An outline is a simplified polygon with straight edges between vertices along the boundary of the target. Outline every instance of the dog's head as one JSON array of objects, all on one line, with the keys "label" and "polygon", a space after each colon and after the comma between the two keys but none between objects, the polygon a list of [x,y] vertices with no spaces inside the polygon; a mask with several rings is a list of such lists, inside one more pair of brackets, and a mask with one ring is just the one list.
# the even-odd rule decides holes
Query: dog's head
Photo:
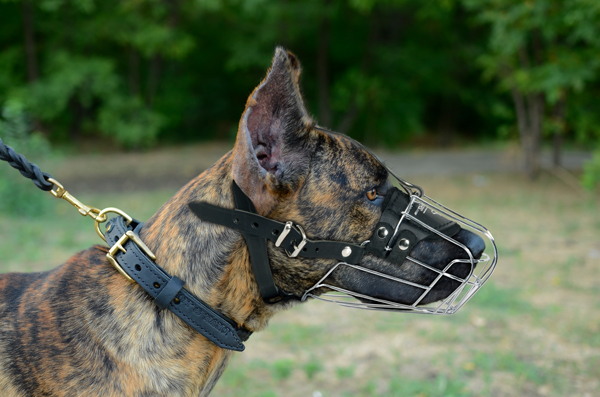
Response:
[{"label": "dog's head", "polygon": [[[293,221],[303,227],[309,239],[342,241],[361,244],[372,236],[381,217],[385,198],[392,188],[392,182],[387,169],[359,143],[345,136],[319,128],[306,110],[299,89],[300,64],[294,55],[278,47],[267,76],[250,96],[240,122],[233,160],[233,179],[252,202],[260,215],[281,221]],[[328,284],[342,289],[355,291],[360,295],[410,305],[423,294],[423,289],[410,284],[429,285],[439,274],[410,260],[397,264],[371,254],[363,256],[360,267],[408,281],[402,284],[352,267],[341,267],[328,276]],[[330,259],[289,258],[283,250],[275,248],[271,243],[269,247],[270,264],[276,285],[287,292],[300,296],[331,270],[338,261]],[[470,259],[465,250],[443,238],[421,240],[411,251],[409,256],[440,270],[454,259]],[[421,298],[420,305],[442,300],[455,291],[461,282],[446,276]],[[482,239],[469,231],[460,229],[452,238],[468,248],[476,259],[480,256],[485,247]],[[465,263],[452,267],[452,273],[458,279],[468,277],[472,265]],[[326,291],[325,287],[312,292],[318,294]]]}]

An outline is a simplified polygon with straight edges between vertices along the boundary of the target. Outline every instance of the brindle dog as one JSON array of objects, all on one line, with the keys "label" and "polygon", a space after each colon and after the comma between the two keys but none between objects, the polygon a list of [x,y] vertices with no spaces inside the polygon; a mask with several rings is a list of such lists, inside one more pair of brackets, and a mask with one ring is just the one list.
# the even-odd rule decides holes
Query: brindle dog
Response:
[{"label": "brindle dog", "polygon": [[[281,221],[291,220],[303,226],[309,238],[360,243],[369,238],[381,215],[383,197],[391,185],[385,168],[353,139],[318,128],[304,106],[299,89],[300,64],[294,55],[278,47],[267,76],[250,96],[240,122],[235,147],[216,164],[186,185],[146,223],[140,235],[167,272],[186,281],[186,288],[212,307],[253,332],[261,330],[275,313],[291,306],[294,302],[267,304],[263,302],[252,272],[247,248],[241,232],[201,221],[188,208],[188,203],[204,201],[221,207],[234,208],[231,186],[234,180],[254,204],[259,214]],[[105,246],[95,246],[75,255],[62,266],[47,272],[27,274],[4,274],[0,279],[0,389],[3,396],[208,396],[232,355],[231,351],[218,348],[167,310],[160,311],[139,286],[129,283],[107,262]],[[299,296],[325,274],[337,261],[329,259],[293,259],[269,242],[269,258],[275,282],[281,289]],[[332,274],[330,282],[338,286],[402,303],[411,302],[420,291],[398,285],[388,285],[361,272],[345,269]],[[366,254],[361,265],[425,285],[430,274],[409,262],[398,266]],[[461,255],[457,248],[442,241],[422,241],[410,255],[432,263]],[[448,282],[437,284],[428,301],[439,300],[449,295],[457,285]],[[468,245],[469,236],[461,232],[456,239]]]}]

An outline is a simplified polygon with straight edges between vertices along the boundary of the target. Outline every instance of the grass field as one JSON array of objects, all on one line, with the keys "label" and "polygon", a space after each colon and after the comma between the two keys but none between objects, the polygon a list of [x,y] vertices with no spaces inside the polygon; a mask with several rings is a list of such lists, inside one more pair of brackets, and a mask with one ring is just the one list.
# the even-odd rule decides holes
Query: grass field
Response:
[{"label": "grass field", "polygon": [[[442,317],[362,311],[314,301],[299,306],[274,318],[267,330],[252,336],[244,353],[237,354],[214,391],[215,396],[588,396],[598,396],[600,392],[600,210],[598,197],[581,195],[550,175],[545,175],[533,185],[519,176],[487,174],[455,177],[428,177],[412,181],[423,186],[429,196],[488,227],[498,243],[499,264],[489,283],[455,316]],[[93,221],[80,216],[68,204],[56,201],[42,217],[27,219],[0,215],[0,271],[38,271],[57,266],[74,252],[100,242],[93,229]],[[82,201],[101,208],[115,206],[144,221],[176,190],[165,189],[147,192],[91,193],[81,194]]]}]

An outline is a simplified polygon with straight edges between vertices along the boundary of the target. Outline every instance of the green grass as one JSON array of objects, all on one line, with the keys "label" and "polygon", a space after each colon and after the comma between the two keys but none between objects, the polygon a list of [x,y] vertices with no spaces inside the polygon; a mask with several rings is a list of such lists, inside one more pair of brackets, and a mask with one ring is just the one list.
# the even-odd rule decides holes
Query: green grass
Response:
[{"label": "green grass", "polygon": [[502,371],[512,373],[517,380],[522,381],[530,381],[537,385],[541,385],[548,381],[548,377],[544,370],[529,361],[525,358],[518,358],[515,352],[496,352],[492,353],[480,353],[476,354],[473,361],[475,370],[484,373],[492,373],[498,371]]},{"label": "green grass", "polygon": [[302,369],[303,369],[305,373],[307,378],[311,381],[316,375],[324,370],[323,364],[319,361],[315,359],[312,359],[302,365]]},{"label": "green grass", "polygon": [[[47,212],[35,217],[15,217],[8,214],[0,214],[0,271],[42,271],[59,265],[76,252],[87,248],[94,244],[105,244],[95,232],[93,218],[81,216],[76,209],[65,201],[56,199],[48,193],[38,192],[45,196],[49,203]],[[145,221],[175,192],[169,191],[159,191],[157,192],[133,192],[125,194],[86,194],[76,196],[85,204],[100,208],[113,207],[119,208],[138,220]]]},{"label": "green grass", "polygon": [[[597,198],[579,196],[548,175],[534,185],[517,176],[486,175],[488,185],[475,187],[470,177],[430,178],[414,181],[424,187],[428,195],[488,227],[496,238],[500,254],[497,270],[490,280],[458,314],[448,317],[427,316],[354,310],[314,300],[275,316],[266,330],[251,336],[244,353],[235,355],[212,395],[219,396],[311,396],[318,391],[323,397],[338,396],[445,396],[547,395],[554,396],[597,394],[600,363],[600,285],[599,262],[587,253],[599,249],[600,214]],[[0,213],[0,271],[38,271],[57,266],[77,251],[102,242],[96,234],[91,219],[82,217],[68,204],[47,195],[50,207],[40,216],[21,218]],[[76,195],[85,203],[101,208],[115,206],[141,220],[146,220],[173,194],[174,189],[154,192],[132,192]]]},{"label": "green grass", "polygon": [[304,325],[293,325],[276,323],[272,325],[274,334],[276,335],[276,339],[273,342],[286,346],[290,344],[297,344],[301,346],[306,343],[309,343],[313,345],[317,345],[327,343],[330,339],[330,335],[325,331],[325,326],[315,325],[306,326]]},{"label": "green grass", "polygon": [[219,382],[228,388],[220,392],[215,392],[212,394],[228,397],[236,397],[242,395],[252,397],[267,397],[279,395],[270,387],[275,385],[275,380],[270,376],[269,365],[261,360],[251,362],[252,371],[248,371],[244,368],[236,368],[228,369],[223,375]]},{"label": "green grass", "polygon": [[454,379],[445,375],[439,375],[433,379],[423,380],[402,379],[400,378],[391,380],[389,386],[389,390],[380,396],[391,397],[425,396],[430,397],[461,397],[470,395],[466,388],[466,384],[460,380]]},{"label": "green grass", "polygon": [[295,367],[295,361],[288,359],[282,359],[274,362],[272,366],[272,371],[273,375],[276,380],[281,380],[286,379],[290,377]]},{"label": "green grass", "polygon": [[337,367],[336,370],[336,374],[338,379],[343,380],[341,379],[351,378],[353,377],[356,369],[356,365],[354,364],[350,364],[352,365],[341,367]]},{"label": "green grass", "polygon": [[522,298],[523,291],[515,288],[504,288],[498,287],[494,281],[489,281],[472,299],[469,303],[473,306],[477,306],[481,311],[497,311],[504,316],[508,314],[515,315],[526,313],[530,313],[534,310],[531,304],[526,299]]}]

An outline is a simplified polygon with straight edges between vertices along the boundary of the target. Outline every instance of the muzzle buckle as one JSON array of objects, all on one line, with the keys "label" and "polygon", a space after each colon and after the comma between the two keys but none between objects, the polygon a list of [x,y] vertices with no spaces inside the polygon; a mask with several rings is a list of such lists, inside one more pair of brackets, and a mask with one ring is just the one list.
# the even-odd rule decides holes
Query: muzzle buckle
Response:
[{"label": "muzzle buckle", "polygon": [[294,250],[291,254],[286,248],[285,251],[289,258],[296,258],[302,250],[309,240],[308,239],[303,229],[300,225],[296,225],[291,221],[287,221],[282,232],[281,233],[275,243],[276,248],[281,246],[281,245],[292,230],[292,227],[296,228],[302,236],[302,241],[298,244],[292,244]]},{"label": "muzzle buckle", "polygon": [[294,244],[293,243],[294,250],[291,254],[286,250],[285,250],[287,254],[290,258],[296,258],[302,250],[306,244],[308,240],[306,235],[303,229],[300,225],[294,225],[295,228],[298,229],[302,236],[302,240],[298,245]]},{"label": "muzzle buckle", "polygon": [[293,225],[293,221],[287,221],[284,227],[284,229],[276,241],[275,244],[276,247],[280,247],[280,246],[290,232]]}]

